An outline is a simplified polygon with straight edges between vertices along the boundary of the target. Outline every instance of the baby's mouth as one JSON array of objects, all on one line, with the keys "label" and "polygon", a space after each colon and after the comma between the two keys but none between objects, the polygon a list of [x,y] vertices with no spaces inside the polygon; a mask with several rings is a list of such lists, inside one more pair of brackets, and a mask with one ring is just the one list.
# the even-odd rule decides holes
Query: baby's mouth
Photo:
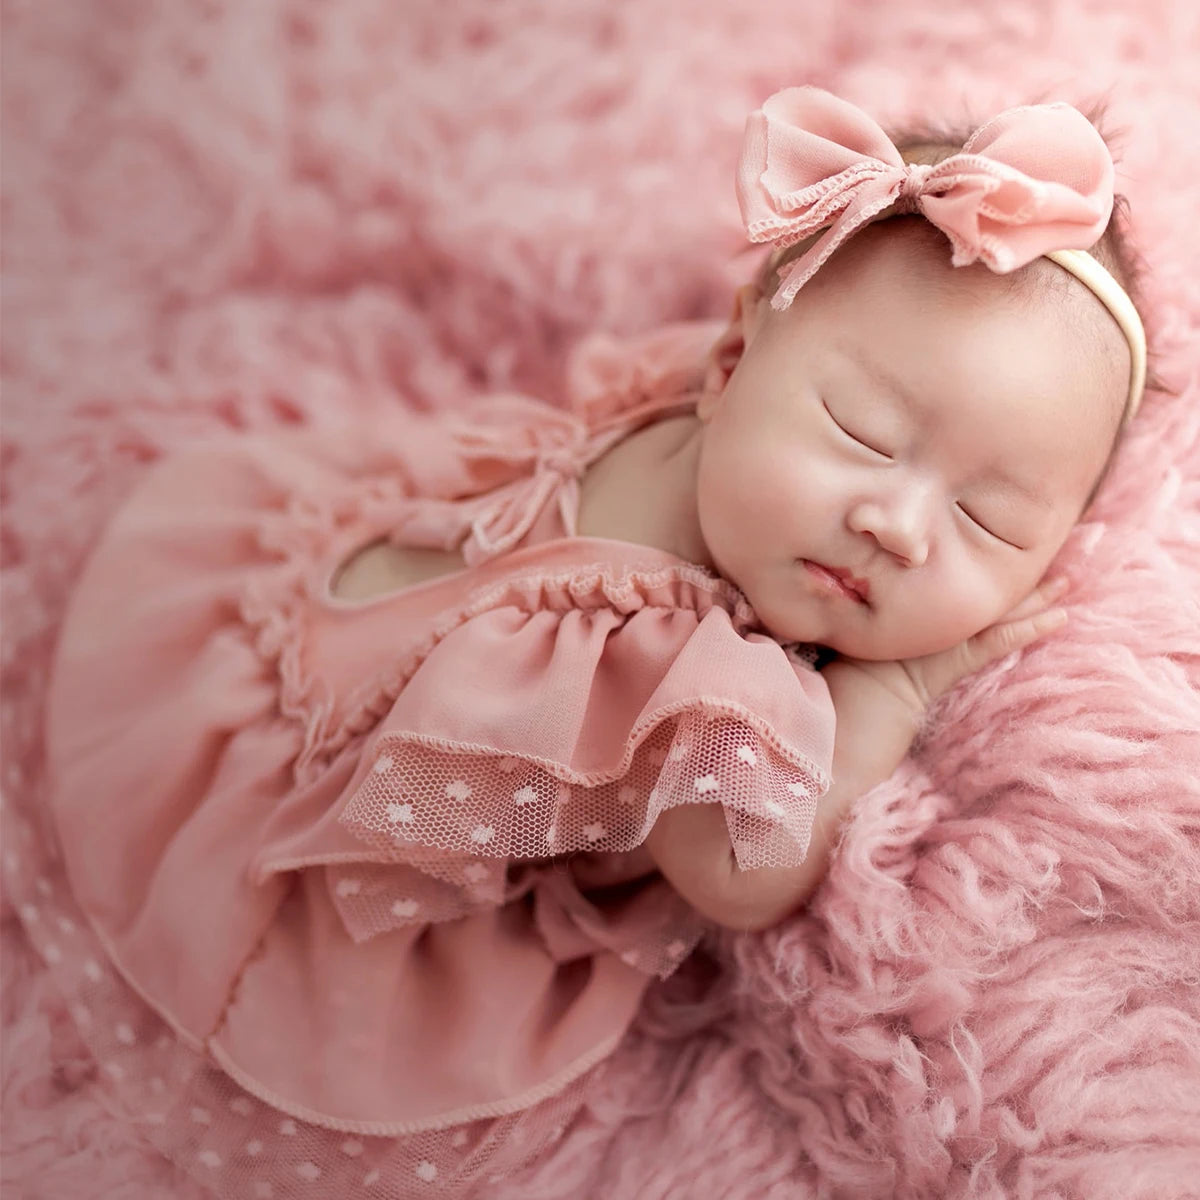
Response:
[{"label": "baby's mouth", "polygon": [[831,567],[808,559],[801,559],[801,563],[810,574],[831,591],[864,605],[869,605],[870,586],[869,581],[857,578],[850,572],[842,568]]}]

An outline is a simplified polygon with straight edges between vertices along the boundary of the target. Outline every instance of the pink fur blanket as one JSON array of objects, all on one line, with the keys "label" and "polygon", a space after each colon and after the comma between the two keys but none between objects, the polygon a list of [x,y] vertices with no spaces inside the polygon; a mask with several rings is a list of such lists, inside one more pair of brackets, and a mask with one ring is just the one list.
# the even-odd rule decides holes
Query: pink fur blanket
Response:
[{"label": "pink fur blanket", "polygon": [[[1032,99],[1109,97],[1111,122],[1127,132],[1119,175],[1150,270],[1149,316],[1166,393],[1150,396],[1101,499],[1063,553],[1072,619],[1061,635],[961,686],[897,777],[861,801],[826,883],[807,911],[769,934],[719,940],[652,998],[582,1114],[552,1155],[488,1195],[517,1198],[1058,1198],[1171,1200],[1200,1194],[1200,703],[1195,685],[1200,654],[1200,259],[1195,238],[1198,8],[1185,0],[1005,0],[1004,5],[753,0],[454,0],[122,0],[85,4],[4,2],[4,805],[27,815],[38,795],[38,711],[63,600],[96,528],[148,460],[206,430],[364,419],[393,405],[449,405],[478,390],[513,387],[553,397],[566,348],[591,329],[635,332],[676,317],[724,314],[744,261],[732,181],[744,116],[775,88],[803,81],[833,88],[891,123],[915,115],[961,120]],[[27,1198],[197,1197],[198,1185],[150,1153],[117,1115],[6,900],[3,912],[4,1195]]]}]

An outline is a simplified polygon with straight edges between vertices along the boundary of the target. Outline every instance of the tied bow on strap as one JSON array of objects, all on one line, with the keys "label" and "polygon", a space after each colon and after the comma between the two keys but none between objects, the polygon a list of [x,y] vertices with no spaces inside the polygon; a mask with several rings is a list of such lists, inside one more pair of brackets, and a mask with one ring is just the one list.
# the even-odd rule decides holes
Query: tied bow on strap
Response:
[{"label": "tied bow on strap", "polygon": [[750,240],[786,247],[820,230],[827,230],[807,251],[780,271],[781,286],[772,300],[773,309],[786,309],[800,288],[850,235],[888,210],[920,213],[950,238],[954,267],[981,261],[998,274],[1010,272],[1053,250],[1089,249],[1104,231],[1113,207],[1113,163],[1102,137],[1082,114],[1065,103],[1009,109],[978,129],[959,152],[934,166],[908,165],[879,125],[859,108],[818,88],[800,87],[774,93],[747,121],[736,191]]},{"label": "tied bow on strap", "polygon": [[543,404],[517,396],[488,401],[487,419],[494,427],[473,423],[468,433],[464,431],[466,453],[473,458],[497,460],[507,474],[514,471],[518,477],[486,494],[470,520],[469,533],[462,547],[463,560],[471,566],[512,550],[526,537],[548,503],[556,497],[567,536],[573,536],[579,497],[579,478],[586,464],[587,428],[571,413],[556,411]]}]

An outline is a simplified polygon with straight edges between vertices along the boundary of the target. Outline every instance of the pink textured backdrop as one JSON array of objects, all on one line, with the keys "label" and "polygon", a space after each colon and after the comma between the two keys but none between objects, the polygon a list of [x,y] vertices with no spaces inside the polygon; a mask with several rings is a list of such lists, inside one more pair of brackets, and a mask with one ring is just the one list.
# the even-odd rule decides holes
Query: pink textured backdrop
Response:
[{"label": "pink textured backdrop", "polygon": [[[1200,1196],[1200,707],[1196,687],[1200,645],[1200,258],[1195,227],[1200,10],[1188,0],[1005,0],[1004,5],[805,0],[454,0],[113,0],[86,4],[4,0],[3,792],[8,813],[37,814],[39,700],[62,602],[97,525],[149,459],[205,430],[367,419],[391,405],[451,405],[473,390],[514,386],[552,397],[565,348],[595,327],[630,333],[674,317],[724,314],[740,241],[732,178],[744,115],[776,87],[803,81],[829,86],[891,122],[915,114],[963,118],[1032,99],[1110,96],[1113,124],[1128,130],[1120,175],[1153,276],[1148,313],[1159,340],[1158,372],[1175,394],[1150,398],[1101,501],[1064,552],[1073,620],[1058,638],[960,688],[901,773],[866,799],[811,910],[769,935],[722,940],[653,998],[582,1116],[550,1158],[490,1196],[634,1200],[999,1197],[1172,1200]],[[200,1195],[193,1181],[141,1148],[83,1053],[7,898],[3,906],[4,1195],[75,1200]]]}]

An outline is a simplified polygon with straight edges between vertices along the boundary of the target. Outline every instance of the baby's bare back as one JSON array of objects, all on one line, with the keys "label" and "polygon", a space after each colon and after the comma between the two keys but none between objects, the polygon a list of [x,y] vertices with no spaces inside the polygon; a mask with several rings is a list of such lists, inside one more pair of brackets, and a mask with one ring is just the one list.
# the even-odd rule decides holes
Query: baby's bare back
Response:
[{"label": "baby's bare back", "polygon": [[464,565],[461,555],[456,552],[410,547],[398,547],[381,538],[354,552],[337,570],[331,589],[333,595],[339,599],[350,601],[362,601],[401,590],[407,587],[462,569]]}]

